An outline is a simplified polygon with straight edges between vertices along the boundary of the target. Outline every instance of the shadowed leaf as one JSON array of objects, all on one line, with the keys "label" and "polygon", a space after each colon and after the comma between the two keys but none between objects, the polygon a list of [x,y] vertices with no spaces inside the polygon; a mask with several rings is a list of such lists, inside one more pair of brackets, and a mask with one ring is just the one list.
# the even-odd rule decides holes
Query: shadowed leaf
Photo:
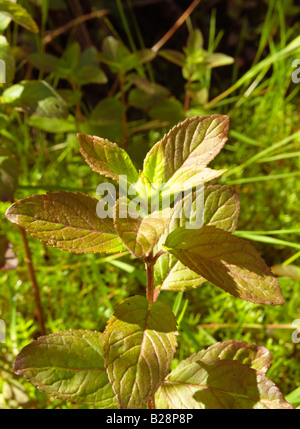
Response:
[{"label": "shadowed leaf", "polygon": [[[217,185],[205,187],[204,192],[204,200],[203,221],[204,225],[213,225],[221,229],[234,232],[237,225],[239,210],[239,200],[237,192],[232,187]],[[199,286],[206,281],[203,277],[188,268],[184,265],[174,256],[168,252],[160,257],[155,265],[155,284],[163,290],[185,291]],[[183,200],[182,207],[178,202],[173,214],[168,228],[164,234],[160,239],[156,249],[158,251],[162,249],[162,245],[170,233],[180,227],[186,227],[186,222],[190,220],[186,212],[182,217],[176,216],[179,210],[183,215],[182,208],[184,209],[186,200],[191,197],[188,196]],[[192,194],[192,213],[197,213],[198,217],[203,207],[203,189],[197,192]],[[199,227],[203,226],[200,220]]]},{"label": "shadowed leaf", "polygon": [[252,302],[264,304],[278,305],[284,302],[277,279],[272,274],[270,270],[254,248],[247,242],[227,232],[212,226],[205,226],[198,230],[188,230],[181,228],[171,233],[168,237],[165,246],[167,250],[181,261],[186,266],[214,284],[233,295]]},{"label": "shadowed leaf", "polygon": [[245,341],[239,341],[230,340],[222,342],[214,344],[206,349],[194,354],[179,364],[179,366],[175,369],[179,370],[180,368],[198,360],[218,358],[222,360],[226,359],[229,360],[235,360],[243,364],[245,364],[256,370],[266,373],[270,366],[272,358],[269,350],[264,347],[253,344],[249,344]]},{"label": "shadowed leaf", "polygon": [[235,360],[222,360],[215,358],[213,359],[203,359],[189,363],[184,364],[174,370],[168,377],[156,395],[156,404],[158,408],[166,403],[170,408],[177,409],[288,409],[293,408],[290,404],[286,402],[282,394],[275,384],[266,377],[264,373],[255,370],[246,365],[242,364]]}]

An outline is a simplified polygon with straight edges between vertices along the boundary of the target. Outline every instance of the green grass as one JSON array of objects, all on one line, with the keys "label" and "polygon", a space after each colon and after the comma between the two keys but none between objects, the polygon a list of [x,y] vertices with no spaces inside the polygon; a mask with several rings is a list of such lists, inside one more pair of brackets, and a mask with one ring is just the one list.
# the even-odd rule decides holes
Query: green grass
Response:
[{"label": "green grass", "polygon": [[[291,84],[291,62],[300,52],[299,28],[286,28],[282,2],[270,1],[266,18],[259,31],[261,36],[253,66],[241,77],[237,66],[232,66],[232,85],[206,105],[207,112],[229,113],[231,117],[231,133],[226,148],[213,164],[217,167],[230,169],[218,182],[234,186],[240,194],[241,209],[238,235],[251,240],[270,265],[286,263],[300,266],[299,213],[300,177],[299,86]],[[286,396],[300,385],[299,346],[292,342],[292,322],[300,317],[300,282],[284,277],[279,279],[286,304],[278,307],[267,307],[236,299],[207,283],[197,289],[184,294],[162,293],[160,298],[173,307],[179,324],[179,346],[173,366],[190,354],[219,341],[230,339],[243,340],[268,347],[273,356],[273,362],[268,374]],[[48,333],[69,329],[103,330],[115,307],[128,296],[145,293],[146,280],[143,264],[127,254],[110,257],[99,255],[74,255],[47,247],[34,238],[29,239],[40,288]],[[64,189],[78,191],[94,195],[100,179],[85,163],[79,153],[76,134],[48,134],[29,127],[27,117],[14,110],[9,117],[10,126],[0,132],[6,147],[16,154],[20,162],[20,185],[15,196],[16,200],[35,194]],[[43,394],[26,382],[13,375],[11,368],[13,359],[17,352],[36,337],[39,331],[35,313],[35,304],[26,266],[23,244],[18,229],[3,217],[9,203],[0,203],[1,228],[8,236],[19,259],[18,270],[0,274],[0,316],[7,324],[7,344],[0,344],[0,407],[63,408],[72,406]],[[146,128],[129,140],[129,152],[144,153],[166,131],[166,127],[148,132]],[[223,34],[215,35],[213,14],[209,50],[214,51]],[[130,43],[134,49],[125,15],[121,16]],[[241,38],[237,56],[242,50],[244,42]],[[212,93],[218,92],[218,88],[212,88]],[[48,11],[43,11],[45,21]],[[193,113],[199,107],[193,105]],[[295,405],[299,402],[295,393]],[[264,56],[266,48],[270,53]],[[117,2],[121,12],[121,2]]]}]

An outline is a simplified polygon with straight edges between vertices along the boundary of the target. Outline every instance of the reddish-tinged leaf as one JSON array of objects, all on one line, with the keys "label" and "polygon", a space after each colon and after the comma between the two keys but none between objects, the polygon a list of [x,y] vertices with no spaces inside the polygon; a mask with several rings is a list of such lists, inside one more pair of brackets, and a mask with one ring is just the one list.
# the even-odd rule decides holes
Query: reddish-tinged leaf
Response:
[{"label": "reddish-tinged leaf", "polygon": [[[131,253],[140,258],[145,258],[150,254],[166,228],[169,222],[171,214],[171,209],[168,208],[160,212],[155,212],[149,215],[143,215],[141,210],[141,215],[136,219],[132,217],[130,206],[130,201],[126,197],[122,197],[117,202],[115,208],[116,214],[114,222],[115,223],[115,227],[121,239]],[[120,213],[124,212],[127,215],[124,218],[120,217]]]},{"label": "reddish-tinged leaf", "polygon": [[104,365],[103,354],[103,345],[102,334],[98,332],[94,332],[78,330],[79,331],[66,331],[42,337],[25,347],[17,357],[14,363],[14,370],[16,374],[21,375],[27,379],[39,389],[53,396],[79,404],[86,404],[101,408],[118,408],[117,401],[110,384],[108,378]]},{"label": "reddish-tinged leaf", "polygon": [[138,173],[133,164],[128,154],[121,148],[118,145],[107,140],[99,137],[82,134],[78,134],[78,138],[80,146],[80,150],[82,155],[93,171],[119,182],[119,175],[126,175],[129,183],[136,183],[139,177]]},{"label": "reddish-tinged leaf", "polygon": [[220,151],[226,142],[229,125],[229,117],[221,115],[211,115],[188,119],[174,127],[167,135],[150,150],[145,159],[144,166],[144,174],[152,184],[160,185],[169,181],[175,173],[180,178],[181,172],[185,173],[188,169],[195,174],[201,172]]},{"label": "reddish-tinged leaf", "polygon": [[[203,206],[204,201],[203,222],[204,225],[208,224],[231,232],[235,231],[237,225],[239,212],[239,200],[237,192],[232,187],[217,185],[204,188],[204,199],[203,198],[203,189],[192,195],[192,213],[197,213],[197,217]],[[204,278],[188,268],[172,255],[167,253],[160,257],[155,265],[155,282],[162,290],[183,291],[200,286],[205,280]],[[176,206],[168,227],[166,231],[159,241],[155,251],[160,251],[168,235],[180,227],[185,226],[187,221],[193,221],[183,210],[185,198],[181,208],[180,201]],[[178,217],[178,208],[182,216]]]},{"label": "reddish-tinged leaf", "polygon": [[227,232],[212,226],[205,226],[197,230],[188,230],[184,228],[180,228],[169,235],[166,241],[165,248],[181,262],[190,269],[224,290],[235,296],[251,302],[265,304],[278,305],[284,302],[277,279],[272,275],[271,271],[257,252],[256,249],[247,242]]},{"label": "reddish-tinged leaf", "polygon": [[213,359],[204,359],[183,365],[171,372],[157,393],[156,398],[156,406],[159,408],[167,403],[170,408],[177,409],[289,409],[293,408],[290,404],[286,402],[282,394],[272,381],[267,378],[264,373],[255,370],[246,365],[242,364],[235,360],[221,360],[217,358]]},{"label": "reddish-tinged leaf", "polygon": [[181,362],[177,368],[178,370],[190,363],[198,361],[198,360],[218,358],[222,360],[226,359],[229,360],[235,360],[243,364],[245,364],[258,371],[267,372],[270,366],[272,358],[269,350],[264,347],[253,344],[249,344],[245,341],[240,341],[228,340],[228,341],[216,343],[206,349],[192,355],[182,362]]},{"label": "reddish-tinged leaf", "polygon": [[142,408],[155,393],[169,372],[171,363],[176,347],[176,320],[170,308],[164,303],[157,301],[149,309],[149,301],[140,295],[127,300],[117,308],[114,315],[109,321],[104,334],[104,357],[109,379],[117,396],[120,408]]},{"label": "reddish-tinged leaf", "polygon": [[62,192],[43,195],[38,195],[21,200],[10,206],[6,213],[7,218],[11,221],[21,226],[34,236],[54,247],[76,253],[99,253],[103,252],[110,253],[124,251],[125,249],[114,228],[113,221],[109,218],[101,219],[97,216],[96,209],[99,200],[78,193]]}]

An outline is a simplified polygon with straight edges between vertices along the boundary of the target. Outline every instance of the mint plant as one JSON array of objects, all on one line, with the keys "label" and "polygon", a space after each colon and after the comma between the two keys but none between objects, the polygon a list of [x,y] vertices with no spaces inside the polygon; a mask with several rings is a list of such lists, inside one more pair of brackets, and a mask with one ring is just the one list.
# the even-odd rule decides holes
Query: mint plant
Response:
[{"label": "mint plant", "polygon": [[[75,253],[116,253],[127,249],[136,257],[144,260],[147,271],[147,285],[146,296],[133,296],[117,307],[104,332],[67,331],[41,337],[24,348],[15,360],[14,371],[48,394],[79,404],[85,404],[98,408],[168,408],[172,409],[223,408],[292,408],[275,385],[265,376],[272,360],[269,351],[262,346],[231,340],[216,344],[189,357],[170,373],[171,362],[177,346],[177,323],[170,307],[158,299],[162,290],[185,291],[199,286],[207,280],[234,296],[255,303],[278,305],[284,302],[277,280],[254,248],[248,243],[234,235],[239,213],[239,201],[237,193],[232,187],[216,185],[203,188],[203,184],[221,175],[225,170],[217,171],[206,167],[223,147],[227,139],[229,120],[227,116],[212,115],[188,119],[176,126],[155,145],[146,156],[143,171],[138,172],[126,152],[118,146],[102,138],[79,134],[80,151],[92,170],[119,183],[119,192],[111,208],[106,197],[100,200],[78,193],[60,192],[26,198],[10,206],[6,213],[7,218],[49,245]],[[178,199],[178,189],[184,191],[183,196]]]}]

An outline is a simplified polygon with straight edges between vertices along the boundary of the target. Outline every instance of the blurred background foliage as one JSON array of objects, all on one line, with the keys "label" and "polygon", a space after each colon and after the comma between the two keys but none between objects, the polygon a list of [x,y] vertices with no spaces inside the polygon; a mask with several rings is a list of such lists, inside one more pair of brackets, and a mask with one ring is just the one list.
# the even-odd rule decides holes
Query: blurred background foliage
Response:
[{"label": "blurred background foliage", "polygon": [[0,408],[71,408],[70,404],[48,397],[12,373],[12,362],[18,351],[41,333],[26,247],[29,242],[33,267],[39,288],[47,333],[68,329],[103,330],[116,305],[132,294],[145,294],[146,279],[143,264],[126,253],[107,257],[103,255],[73,255],[48,247],[32,237],[24,238],[17,227],[6,221],[4,214],[11,201],[48,191],[71,190],[94,195],[101,178],[91,171],[80,155],[76,135],[78,131],[107,138],[128,150],[138,169],[149,148],[175,124],[186,117],[214,113],[229,114],[231,119],[229,140],[213,167],[229,170],[218,182],[234,186],[240,194],[241,210],[238,235],[251,240],[279,278],[285,301],[283,306],[271,308],[236,299],[206,283],[197,289],[186,293],[163,292],[161,298],[173,307],[179,323],[179,345],[174,364],[188,355],[218,341],[230,339],[252,342],[268,347],[273,355],[273,364],[267,374],[297,407],[300,403],[299,380],[299,344],[292,343],[293,321],[300,318],[300,221],[300,84],[292,81],[293,61],[300,57],[300,6],[296,0],[132,0],[0,0],[0,58],[6,62],[6,83],[0,84],[0,315],[6,324],[6,342],[0,345]]}]

